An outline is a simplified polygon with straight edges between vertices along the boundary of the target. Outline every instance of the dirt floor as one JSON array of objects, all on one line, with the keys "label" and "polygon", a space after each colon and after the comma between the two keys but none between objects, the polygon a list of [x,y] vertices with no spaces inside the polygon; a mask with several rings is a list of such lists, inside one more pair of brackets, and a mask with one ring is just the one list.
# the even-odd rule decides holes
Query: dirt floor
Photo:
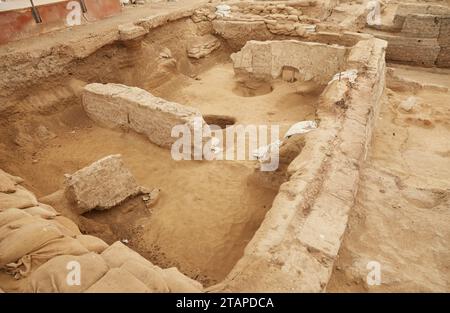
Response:
[{"label": "dirt floor", "polygon": [[[450,125],[450,93],[426,89],[413,93],[406,91],[398,91],[387,89],[380,117],[376,126],[372,145],[366,165],[362,170],[361,180],[355,206],[352,211],[348,227],[334,272],[327,291],[448,291],[450,284],[450,253],[448,247],[450,236],[450,211]],[[448,85],[448,76],[418,69],[399,67],[396,71],[399,75],[425,83]],[[366,268],[368,261],[378,261],[381,266],[381,285],[368,287],[366,283],[366,276],[370,270]],[[416,106],[409,112],[398,106],[411,95],[417,98]]]},{"label": "dirt floor", "polygon": [[[85,215],[90,219],[109,226],[113,233],[112,239],[100,231],[95,234],[108,241],[127,239],[129,246],[148,258],[154,263],[164,267],[176,266],[183,272],[207,285],[220,282],[242,255],[243,250],[259,226],[270,207],[277,191],[259,186],[248,179],[255,169],[256,161],[221,161],[205,162],[172,160],[169,150],[157,147],[145,138],[132,132],[125,133],[96,126],[85,114],[79,102],[51,116],[34,116],[34,127],[39,129],[40,121],[49,127],[52,134],[40,149],[22,152],[29,157],[20,162],[9,162],[3,166],[27,179],[27,187],[40,196],[48,195],[62,188],[65,173],[72,173],[107,155],[120,153],[139,183],[150,188],[161,188],[160,200],[148,213],[142,203],[132,201],[111,212],[99,212]],[[194,78],[180,74],[158,88],[150,91],[167,99],[199,108],[203,114],[224,114],[234,117],[239,124],[280,124],[281,135],[295,122],[315,117],[315,105],[320,89],[306,96],[295,92],[300,85],[276,80],[262,95],[251,97],[252,91],[236,81],[231,63],[217,65]],[[33,147],[22,142],[22,147]],[[64,205],[51,203],[57,208]]]}]

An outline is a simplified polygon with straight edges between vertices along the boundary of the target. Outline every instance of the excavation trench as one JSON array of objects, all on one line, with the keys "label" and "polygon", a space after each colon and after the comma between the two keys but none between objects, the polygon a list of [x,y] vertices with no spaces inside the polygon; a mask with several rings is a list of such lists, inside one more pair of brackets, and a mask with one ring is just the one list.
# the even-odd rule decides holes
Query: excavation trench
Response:
[{"label": "excavation trench", "polygon": [[[87,213],[84,217],[92,220],[102,225],[84,222],[82,228],[89,233],[97,235],[110,242],[117,240],[127,241],[131,247],[161,267],[177,266],[183,272],[207,285],[222,280],[242,254],[245,247],[257,229],[271,205],[278,189],[265,188],[253,180],[249,180],[255,170],[256,161],[173,161],[169,150],[156,146],[139,134],[103,128],[90,121],[83,111],[79,103],[75,103],[60,112],[38,118],[56,137],[45,141],[45,145],[36,151],[28,150],[26,154],[32,153],[34,159],[18,166],[19,172],[39,194],[45,195],[61,188],[62,179],[65,173],[71,173],[107,155],[120,153],[128,166],[141,185],[161,189],[160,200],[148,212],[139,201],[131,201],[109,211]],[[228,63],[216,65],[198,75],[199,81],[184,75],[178,75],[159,87],[150,91],[167,99],[199,108],[209,123],[224,127],[236,123],[247,125],[281,124],[281,134],[297,121],[315,118],[314,107],[317,96],[303,96],[296,93],[294,87],[283,81],[276,82],[273,93],[258,97],[240,97],[233,92],[234,78],[232,66]],[[172,92],[177,84],[185,87]]]},{"label": "excavation trench", "polygon": [[[86,115],[81,104],[82,87],[91,82],[116,83],[139,87],[161,98],[198,109],[208,124],[216,124],[222,129],[239,126],[278,126],[280,137],[293,125],[300,121],[316,119],[317,102],[330,76],[318,83],[309,82],[291,67],[283,67],[278,78],[251,78],[236,74],[230,59],[231,50],[226,41],[221,41],[221,47],[203,59],[193,60],[185,55],[185,42],[177,43],[166,39],[177,30],[186,37],[195,36],[197,31],[189,20],[183,20],[158,28],[150,37],[132,45],[119,43],[106,46],[74,65],[63,78],[53,77],[28,90],[32,96],[23,96],[26,91],[18,91],[19,97],[11,99],[24,113],[7,115],[1,125],[6,135],[2,140],[3,151],[0,162],[2,168],[25,178],[27,187],[41,197],[41,201],[52,205],[74,220],[83,232],[98,236],[109,243],[121,240],[152,262],[164,268],[176,265],[183,273],[209,286],[223,280],[243,254],[245,248],[257,231],[277,194],[279,186],[288,179],[287,167],[301,152],[304,142],[295,142],[292,148],[286,149],[279,168],[273,175],[261,176],[256,160],[174,161],[169,149],[157,146],[141,135],[129,130],[110,129],[99,126]],[[140,197],[131,199],[108,211],[94,211],[76,217],[61,192],[65,173],[72,173],[110,154],[121,154],[125,163],[142,186],[161,189],[159,201],[148,210]]]},{"label": "excavation trench", "polygon": [[[24,178],[23,187],[37,195],[41,206],[47,204],[75,222],[82,233],[99,237],[109,244],[120,241],[156,265],[166,269],[174,266],[212,291],[294,291],[307,292],[365,290],[366,265],[373,260],[383,261],[383,285],[395,291],[422,276],[414,290],[445,290],[445,266],[447,229],[448,185],[448,110],[444,104],[449,101],[447,73],[418,71],[403,67],[386,68],[385,58],[397,59],[396,52],[415,60],[417,54],[394,48],[397,36],[388,35],[389,44],[370,35],[340,29],[318,22],[330,16],[330,10],[311,1],[293,1],[287,4],[265,4],[248,10],[248,3],[241,2],[225,17],[215,13],[216,7],[145,17],[113,28],[97,29],[84,38],[82,33],[58,44],[43,35],[36,52],[20,46],[2,55],[0,85],[0,169]],[[105,157],[119,154],[139,186],[112,207],[94,206],[85,211],[68,193],[67,182],[76,175],[70,175]],[[223,136],[222,144],[230,142],[235,146],[213,147],[220,160],[176,159],[171,149],[173,141],[170,130],[179,122],[194,128],[194,116]],[[419,262],[408,253],[401,255],[406,242],[420,242],[423,252],[433,246],[433,254]],[[19,291],[11,285],[25,284],[27,279],[17,281],[2,269],[0,273],[1,291]],[[124,172],[111,165],[109,169],[102,168],[112,185],[119,186]],[[276,167],[266,172],[264,157],[280,147]],[[229,131],[244,130],[243,147],[235,136],[228,141]],[[445,63],[445,49],[429,63]],[[397,269],[405,264],[412,264],[399,279]],[[416,38],[405,38],[400,42],[417,46]],[[268,134],[268,141],[260,142],[261,128]],[[20,192],[8,190],[0,193],[5,198]],[[421,61],[425,54],[420,46],[415,50]],[[89,196],[98,195],[97,188],[90,186]],[[202,290],[195,281],[189,290]],[[400,235],[397,222],[406,226]],[[32,275],[41,267],[29,269]],[[340,12],[330,17],[339,19]],[[433,284],[426,283],[433,276]]]}]

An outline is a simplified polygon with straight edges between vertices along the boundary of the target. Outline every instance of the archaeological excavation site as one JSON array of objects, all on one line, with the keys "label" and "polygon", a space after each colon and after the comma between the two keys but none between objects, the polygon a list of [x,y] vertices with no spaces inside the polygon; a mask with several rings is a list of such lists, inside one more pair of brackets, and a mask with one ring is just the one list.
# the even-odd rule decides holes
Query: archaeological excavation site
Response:
[{"label": "archaeological excavation site", "polygon": [[4,0],[0,2],[0,293],[191,293],[450,292],[450,0],[208,0],[33,0]]}]

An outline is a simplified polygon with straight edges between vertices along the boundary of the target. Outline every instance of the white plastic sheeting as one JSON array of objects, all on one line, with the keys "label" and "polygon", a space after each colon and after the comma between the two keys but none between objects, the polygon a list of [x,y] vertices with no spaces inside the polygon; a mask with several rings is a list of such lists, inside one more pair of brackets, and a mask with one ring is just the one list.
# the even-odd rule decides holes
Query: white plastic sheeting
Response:
[{"label": "white plastic sheeting", "polygon": [[314,121],[301,121],[291,126],[287,132],[285,133],[284,138],[288,138],[292,136],[293,135],[300,134],[304,134],[312,130],[317,128],[317,123]]}]

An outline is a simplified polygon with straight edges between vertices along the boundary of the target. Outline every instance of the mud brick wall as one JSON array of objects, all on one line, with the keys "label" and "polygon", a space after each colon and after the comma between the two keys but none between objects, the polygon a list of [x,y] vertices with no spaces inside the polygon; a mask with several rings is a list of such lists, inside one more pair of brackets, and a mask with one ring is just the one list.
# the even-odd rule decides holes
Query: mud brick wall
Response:
[{"label": "mud brick wall", "polygon": [[441,49],[438,56],[436,61],[436,65],[439,67],[450,67],[450,14],[449,16],[443,17],[441,19],[441,24],[439,36],[438,38],[438,42],[441,48]]},{"label": "mud brick wall", "polygon": [[386,54],[388,60],[408,63],[423,66],[430,67],[434,66],[441,49],[436,38],[418,38],[398,36],[387,33],[377,35],[378,38],[388,41],[388,48]]},{"label": "mud brick wall", "polygon": [[404,35],[408,37],[416,37],[419,33],[421,38],[436,38],[439,36],[440,28],[440,20],[437,16],[422,14],[418,14],[416,15],[410,15],[406,16],[401,32],[403,36]]}]

